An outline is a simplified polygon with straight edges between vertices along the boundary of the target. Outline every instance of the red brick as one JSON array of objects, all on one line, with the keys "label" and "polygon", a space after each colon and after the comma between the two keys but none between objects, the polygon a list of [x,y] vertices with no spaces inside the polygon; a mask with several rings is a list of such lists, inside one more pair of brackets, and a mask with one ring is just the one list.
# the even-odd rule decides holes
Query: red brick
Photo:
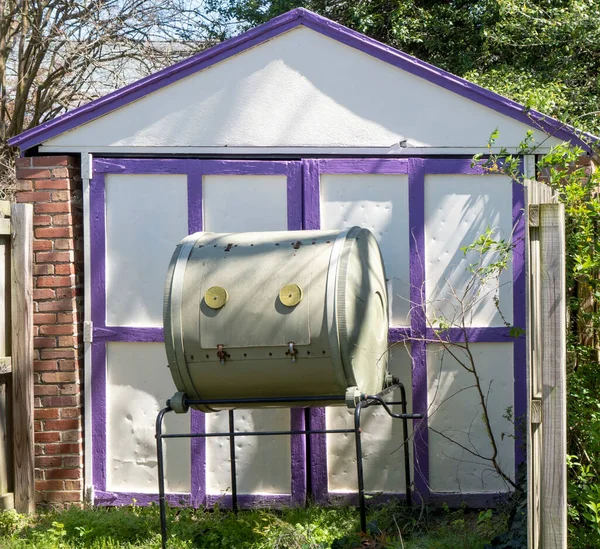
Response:
[{"label": "red brick", "polygon": [[66,213],[71,211],[70,203],[49,203],[45,204],[34,204],[34,211],[36,214],[49,213]]},{"label": "red brick", "polygon": [[79,394],[80,390],[80,386],[77,384],[68,384],[66,385],[62,385],[60,389],[60,394],[63,395],[75,395]]},{"label": "red brick", "polygon": [[46,452],[48,455],[69,454],[77,454],[81,451],[82,447],[81,443],[62,443],[58,444],[46,445]]},{"label": "red brick", "polygon": [[79,291],[75,288],[57,288],[56,291],[56,299],[72,298],[77,297]]},{"label": "red brick", "polygon": [[64,458],[59,456],[37,456],[35,459],[35,466],[39,468],[62,467]]},{"label": "red brick", "polygon": [[68,178],[69,176],[69,172],[68,168],[64,167],[61,167],[57,168],[53,168],[52,170],[52,174],[53,178]]},{"label": "red brick", "polygon": [[51,289],[34,289],[33,292],[33,300],[51,299],[55,298],[55,291]]},{"label": "red brick", "polygon": [[42,263],[46,262],[50,263],[65,262],[73,262],[74,258],[73,252],[66,252],[42,252],[36,253],[36,260],[38,263]]},{"label": "red brick", "polygon": [[73,430],[71,431],[63,431],[60,433],[62,442],[78,442],[82,440],[82,431]]},{"label": "red brick", "polygon": [[16,183],[16,190],[19,192],[29,192],[33,190],[33,188],[32,181],[22,180],[18,180]]},{"label": "red brick", "polygon": [[70,238],[72,235],[72,228],[68,227],[46,227],[42,228],[35,229],[34,233],[36,238]]},{"label": "red brick", "polygon": [[46,226],[51,224],[52,220],[52,216],[48,215],[34,215],[33,218],[33,222],[34,226]]},{"label": "red brick", "polygon": [[34,395],[39,396],[57,396],[59,392],[59,389],[57,385],[43,385],[36,384],[34,387]]},{"label": "red brick", "polygon": [[49,251],[53,249],[53,245],[52,241],[46,240],[34,240],[33,243],[33,251],[38,252],[45,252]]},{"label": "red brick", "polygon": [[55,247],[56,249],[65,250],[69,250],[74,249],[74,240],[72,239],[59,239],[55,241]]},{"label": "red brick", "polygon": [[41,156],[39,157],[33,157],[33,166],[40,167],[45,167],[66,166],[69,164],[70,158],[65,156]]},{"label": "red brick", "polygon": [[49,201],[51,198],[50,192],[20,192],[22,193],[17,193],[16,202],[22,203],[45,202]]},{"label": "red brick", "polygon": [[74,418],[80,418],[81,416],[81,409],[76,407],[77,408],[64,408],[60,409],[60,412],[61,418],[65,419]]},{"label": "red brick", "polygon": [[34,264],[33,267],[33,274],[37,276],[42,275],[49,275],[54,274],[54,265],[42,264],[43,265]]},{"label": "red brick", "polygon": [[39,312],[64,311],[72,310],[76,308],[76,304],[75,304],[73,299],[63,299],[50,302],[44,302],[38,303]]},{"label": "red brick", "polygon": [[54,215],[52,221],[53,225],[56,226],[68,226],[73,224],[73,217],[75,217],[71,214],[63,214],[59,215]]},{"label": "red brick", "polygon": [[38,313],[34,315],[34,324],[40,325],[45,324],[54,324],[57,318],[56,314],[48,313]]},{"label": "red brick", "polygon": [[41,335],[67,335],[75,333],[75,328],[72,324],[64,325],[60,325],[47,325],[41,326],[40,331]]},{"label": "red brick", "polygon": [[74,373],[70,372],[55,372],[51,373],[41,373],[42,382],[47,383],[71,383],[76,381],[76,377]]},{"label": "red brick", "polygon": [[41,402],[44,407],[51,407],[74,406],[78,406],[80,399],[76,396],[46,396],[41,398]]},{"label": "red brick", "polygon": [[71,195],[70,191],[52,191],[51,194],[51,199],[53,202],[68,201],[71,199]]},{"label": "red brick", "polygon": [[81,478],[81,473],[80,469],[51,469],[46,471],[45,475],[47,479],[51,480],[56,479],[77,479]]},{"label": "red brick", "polygon": [[58,502],[65,503],[82,502],[82,495],[80,491],[75,492],[67,491],[47,491],[43,493],[43,502]]},{"label": "red brick", "polygon": [[51,481],[36,481],[35,486],[36,491],[58,490],[62,490],[64,485],[62,481],[56,480]]},{"label": "red brick", "polygon": [[47,179],[51,178],[51,174],[50,170],[46,169],[28,168],[24,168],[17,171],[17,175],[18,179]]},{"label": "red brick", "polygon": [[80,427],[78,419],[65,419],[63,420],[57,419],[55,420],[46,420],[44,424],[45,430],[54,430],[61,431],[77,429]]},{"label": "red brick", "polygon": [[31,166],[31,157],[25,157],[21,158],[17,158],[16,161],[16,167],[19,168],[26,168]]},{"label": "red brick", "polygon": [[62,458],[65,467],[78,467],[82,465],[83,464],[82,457],[83,456],[66,456]]},{"label": "red brick", "polygon": [[59,359],[64,358],[71,359],[76,357],[76,350],[67,348],[62,348],[58,349],[42,349],[40,354],[42,359]]},{"label": "red brick", "polygon": [[60,361],[59,362],[59,369],[62,371],[73,371],[77,369],[78,367],[77,361],[71,360],[62,360]]},{"label": "red brick", "polygon": [[41,180],[36,180],[34,184],[36,189],[62,190],[69,189],[69,179],[54,179],[56,180],[48,179],[39,179]]},{"label": "red brick", "polygon": [[71,323],[75,321],[75,315],[72,313],[58,313],[57,318],[57,322],[60,323]]},{"label": "red brick", "polygon": [[34,338],[34,347],[38,349],[45,348],[53,348],[57,346],[56,343],[56,338],[44,337],[36,337],[38,338]]},{"label": "red brick", "polygon": [[58,419],[60,414],[60,409],[56,408],[43,408],[39,409],[34,409],[34,419]]},{"label": "red brick", "polygon": [[34,439],[36,443],[44,443],[59,442],[60,438],[60,433],[56,432],[38,432],[34,434]]},{"label": "red brick", "polygon": [[58,346],[61,347],[71,347],[76,346],[78,342],[76,337],[72,336],[60,336],[58,339]]},{"label": "red brick", "polygon": [[82,488],[82,480],[65,480],[65,490],[81,490]]},{"label": "red brick", "polygon": [[56,265],[56,267],[55,271],[57,275],[70,275],[75,274],[75,265],[71,264],[58,264],[60,265]]},{"label": "red brick", "polygon": [[50,360],[44,360],[42,361],[34,361],[34,369],[36,372],[49,371],[57,371],[57,362]]},{"label": "red brick", "polygon": [[67,287],[74,283],[74,278],[71,276],[51,276],[47,277],[37,277],[37,288],[46,288]]}]

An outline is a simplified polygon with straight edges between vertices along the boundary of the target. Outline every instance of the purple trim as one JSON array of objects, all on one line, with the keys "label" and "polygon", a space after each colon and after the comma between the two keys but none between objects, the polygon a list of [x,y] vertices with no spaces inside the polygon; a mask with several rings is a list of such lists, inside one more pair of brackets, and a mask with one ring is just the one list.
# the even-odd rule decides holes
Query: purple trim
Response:
[{"label": "purple trim", "polygon": [[310,159],[301,160],[303,173],[302,175],[303,185],[303,229],[308,230],[312,230],[320,228],[320,168],[318,160]]},{"label": "purple trim", "polygon": [[94,170],[90,185],[90,240],[92,244],[90,252],[90,275],[92,302],[91,307],[91,320],[96,327],[104,327],[106,322],[106,308],[105,297],[106,293],[105,262],[106,243],[105,238],[105,179],[102,173],[96,174]]},{"label": "purple trim", "polygon": [[418,160],[423,163],[424,173],[428,175],[460,174],[473,175],[481,175],[485,173],[484,169],[478,164],[471,166],[472,161],[468,159],[442,158],[437,159],[425,158]]},{"label": "purple trim", "polygon": [[[96,490],[94,493],[94,504],[105,506],[117,506],[128,505],[145,506],[158,503],[158,494],[153,494],[129,492],[111,492],[103,490]],[[182,493],[170,493],[166,495],[166,499],[170,506],[176,507],[181,506],[189,506],[191,501],[190,494]]]},{"label": "purple trim", "polygon": [[17,146],[24,150],[39,144],[44,141],[126,105],[151,93],[301,25],[305,26],[333,39],[390,64],[457,94],[530,126],[539,128],[560,139],[588,148],[579,136],[598,140],[593,136],[582,133],[567,125],[488,90],[422,61],[302,8],[297,8],[273,19],[239,36],[226,41],[190,58],[47,122],[24,132],[8,141],[11,146]]},{"label": "purple trim", "polygon": [[[293,504],[292,497],[287,494],[238,494],[238,505],[242,508],[282,508],[291,506]],[[206,507],[212,507],[217,505],[221,508],[232,508],[232,496],[229,494],[208,494],[206,500]]]},{"label": "purple trim", "polygon": [[411,339],[411,327],[390,327],[388,335],[388,339],[389,343],[394,343],[406,341]]},{"label": "purple trim", "polygon": [[[524,185],[515,181],[512,184],[513,245],[513,325],[518,328],[526,329],[526,295],[525,244],[525,194]],[[515,445],[515,471],[520,464],[526,461],[525,437],[526,429],[520,427],[518,423],[526,421],[528,395],[527,390],[527,346],[525,337],[520,337],[513,342],[514,394]],[[521,164],[521,173],[523,173],[523,164]]]},{"label": "purple trim", "polygon": [[[306,435],[291,435],[290,439],[291,457],[291,501],[293,505],[301,506],[305,504],[306,500],[307,481],[306,466],[307,455],[306,452]],[[305,410],[301,407],[290,410],[291,423],[290,428],[293,430],[305,430]]]},{"label": "purple trim", "polygon": [[424,233],[425,213],[425,170],[424,161],[417,159],[411,159],[409,173],[409,193],[410,269],[411,334],[413,338],[411,343],[412,365],[412,399],[414,412],[423,414],[423,419],[413,421],[414,439],[414,490],[422,498],[427,500],[429,492],[429,462],[427,417],[428,387],[425,337],[426,333],[425,292],[425,237]]},{"label": "purple trim", "polygon": [[468,328],[464,329],[458,328],[451,328],[436,335],[434,329],[430,328],[426,328],[426,340],[431,343],[438,341],[446,341],[454,343],[458,343],[465,342],[465,333],[470,343],[483,342],[506,342],[511,343],[516,340],[510,333],[510,329],[505,327],[484,327],[482,328]]},{"label": "purple trim", "polygon": [[269,160],[203,160],[202,165],[203,175],[284,175],[289,176],[290,170],[290,165],[298,162],[275,161]]},{"label": "purple trim", "polygon": [[92,396],[91,408],[92,418],[92,482],[96,490],[106,490],[106,344],[95,342],[91,344],[92,362],[93,366],[91,374]]},{"label": "purple trim", "polygon": [[382,174],[386,175],[401,174],[408,174],[409,159],[385,158],[333,158],[331,159],[322,159],[318,161],[319,169],[321,174]]},{"label": "purple trim", "polygon": [[303,227],[303,206],[302,165],[298,162],[289,162],[287,172],[287,201],[288,223],[288,230],[301,230]]},{"label": "purple trim", "polygon": [[187,167],[187,190],[188,212],[188,232],[191,234],[202,230],[203,224],[203,197],[202,190],[203,162],[198,160],[189,160]]},{"label": "purple trim", "polygon": [[94,325],[93,336],[94,341],[101,342],[113,341],[128,342],[164,342],[163,328],[157,328],[127,327],[122,326],[98,327]]},{"label": "purple trim", "polygon": [[[191,462],[191,494],[193,507],[197,507],[206,505],[206,439],[201,437],[190,438]],[[196,410],[190,410],[190,433],[206,433],[206,418],[204,413]]]}]

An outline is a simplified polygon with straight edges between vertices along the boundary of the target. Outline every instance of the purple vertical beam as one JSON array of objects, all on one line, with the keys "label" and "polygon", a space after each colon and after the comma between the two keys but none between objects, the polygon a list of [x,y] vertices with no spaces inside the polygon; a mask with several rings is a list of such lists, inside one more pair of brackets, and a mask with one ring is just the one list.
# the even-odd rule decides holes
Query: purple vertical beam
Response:
[{"label": "purple vertical beam", "polygon": [[423,413],[423,420],[414,420],[414,480],[416,496],[427,501],[429,495],[429,463],[427,413],[428,394],[427,389],[427,366],[426,355],[425,274],[425,162],[420,159],[411,159],[409,165],[409,199],[410,263],[411,343],[412,365],[412,398],[414,413]]},{"label": "purple vertical beam", "polygon": [[[189,160],[186,167],[187,175],[188,228],[189,235],[203,230],[202,178],[203,174],[201,160]],[[206,504],[206,439],[202,437],[191,438],[190,447],[191,454],[190,458],[191,470],[190,486],[192,506],[198,507]],[[190,433],[205,433],[206,427],[205,413],[191,409],[190,414]]]},{"label": "purple vertical beam", "polygon": [[[512,187],[513,245],[513,325],[517,328],[526,329],[526,281],[525,258],[525,193],[523,184],[513,180]],[[521,335],[513,341],[514,395],[515,445],[515,473],[517,467],[526,460],[524,435],[525,431],[519,426],[526,421],[527,405],[527,382],[526,378],[527,356],[526,336]]]},{"label": "purple vertical beam", "polygon": [[91,376],[92,391],[93,397],[91,405],[92,421],[92,484],[96,490],[105,491],[106,487],[106,367],[106,342],[91,343],[92,363],[93,366]]},{"label": "purple vertical beam", "polygon": [[[303,218],[303,229],[308,230],[320,230],[320,161],[313,159],[302,159],[303,181],[303,201],[304,205]],[[310,435],[310,468],[308,472],[311,478],[312,497],[316,503],[323,503],[327,501],[328,485],[326,439],[326,434]],[[324,408],[311,408],[309,415],[309,428],[315,430],[322,430],[326,428],[326,414]]]},{"label": "purple vertical beam", "polygon": [[[293,505],[303,505],[306,500],[307,478],[306,465],[307,461],[306,448],[306,435],[291,435],[290,440],[291,462],[291,499]],[[302,164],[298,162],[289,162],[287,170],[287,216],[288,230],[301,230],[303,225],[303,207]],[[305,416],[303,408],[295,408],[290,410],[290,429],[295,430],[305,430]]]}]

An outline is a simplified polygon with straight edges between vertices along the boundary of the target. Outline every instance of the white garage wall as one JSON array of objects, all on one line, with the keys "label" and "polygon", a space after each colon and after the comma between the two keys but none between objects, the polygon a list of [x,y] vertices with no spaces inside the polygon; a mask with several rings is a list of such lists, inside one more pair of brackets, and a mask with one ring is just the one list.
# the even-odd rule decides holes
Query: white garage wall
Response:
[{"label": "white garage wall", "polygon": [[409,258],[408,175],[380,175],[376,174],[352,175],[322,174],[320,179],[321,185],[321,229],[340,229],[357,225],[371,230],[377,239],[383,254],[388,282],[388,296],[390,308],[390,326],[409,326],[410,299]]},{"label": "white garage wall", "polygon": [[[135,343],[109,342],[107,346],[107,439],[107,491],[127,492],[156,493],[158,482],[155,431],[156,416],[165,403],[164,387],[170,387],[172,383],[163,343]],[[165,454],[166,488],[168,492],[190,493],[190,439],[171,440],[165,442]],[[189,432],[190,415],[169,414],[166,418],[164,432]]]},{"label": "white garage wall", "polygon": [[[428,395],[429,417],[429,465],[431,490],[435,492],[483,493],[508,491],[507,485],[494,471],[489,462],[477,457],[447,439],[452,440],[474,452],[487,457],[492,456],[492,449],[482,417],[482,409],[477,391],[474,387],[474,376],[438,344],[429,344],[427,352]],[[514,425],[504,417],[514,401],[513,343],[471,343],[470,347],[481,383],[482,389],[488,400],[488,409],[492,428],[499,450],[498,461],[505,472],[512,477],[514,473]],[[469,369],[471,365],[463,351],[454,346],[452,350]]]},{"label": "white garage wall", "polygon": [[127,326],[162,327],[162,298],[167,267],[175,247],[188,231],[187,180],[186,175],[140,175],[106,174],[105,179],[106,221],[106,325]]},{"label": "white garage wall", "polygon": [[[513,323],[512,267],[510,262],[498,281],[492,280],[484,286],[474,278],[468,267],[482,260],[484,266],[498,260],[496,255],[488,254],[483,258],[476,252],[471,252],[465,257],[461,248],[470,245],[489,228],[493,230],[495,239],[511,240],[512,227],[512,182],[507,176],[473,175],[426,175],[425,180],[425,193],[426,303],[428,320],[438,325],[436,319],[444,319],[459,327],[463,321],[468,326],[503,326],[504,322],[493,301],[495,290],[499,286],[499,302],[501,312],[506,322]],[[473,289],[467,292],[470,285]]]}]

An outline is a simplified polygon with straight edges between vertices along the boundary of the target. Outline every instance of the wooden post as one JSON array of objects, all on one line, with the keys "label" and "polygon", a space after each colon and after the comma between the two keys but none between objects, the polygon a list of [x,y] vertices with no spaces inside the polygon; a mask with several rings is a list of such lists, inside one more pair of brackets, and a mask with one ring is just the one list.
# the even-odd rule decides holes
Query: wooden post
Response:
[{"label": "wooden post", "polygon": [[564,206],[560,204],[541,204],[540,209],[539,239],[540,243],[541,306],[539,322],[542,337],[541,348],[542,384],[542,436],[541,541],[540,546],[546,549],[567,549],[567,500],[566,435],[567,431],[566,418],[566,306]]},{"label": "wooden post", "polygon": [[13,380],[13,413],[14,497],[15,509],[21,513],[33,513],[35,509],[34,450],[34,421],[33,417],[34,399],[33,389],[34,381],[33,357],[33,206],[29,204],[13,204],[11,208],[11,317],[12,334],[11,339],[11,349]]}]

